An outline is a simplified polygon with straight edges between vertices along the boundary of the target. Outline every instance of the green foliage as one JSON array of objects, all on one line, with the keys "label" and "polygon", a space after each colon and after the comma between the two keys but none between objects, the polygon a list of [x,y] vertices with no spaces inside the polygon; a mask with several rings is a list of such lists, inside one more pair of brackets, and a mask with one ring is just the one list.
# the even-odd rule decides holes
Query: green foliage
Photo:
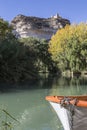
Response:
[{"label": "green foliage", "polygon": [[4,19],[0,19],[0,42],[4,40],[7,40],[8,41],[12,39],[15,39],[15,37],[13,33],[12,34],[13,29],[11,25],[10,26],[8,22],[3,20]]},{"label": "green foliage", "polygon": [[11,26],[9,26],[9,24],[5,21],[1,19],[0,22],[0,80],[7,81],[19,81],[31,79],[36,79],[38,75],[37,69],[35,67],[34,63],[34,59],[31,58],[34,53],[31,49],[30,51],[30,47],[20,43],[17,38],[13,35],[12,31],[13,31]]},{"label": "green foliage", "polygon": [[35,63],[34,59],[32,59],[33,52],[30,52],[32,51],[28,48],[30,47],[25,46],[19,42],[17,40],[17,44],[16,42],[12,42],[8,41],[10,42],[2,42],[0,45],[1,46],[0,49],[0,73],[1,71],[0,75],[0,79],[1,78],[8,81],[8,80],[13,81],[19,81],[24,80],[37,78],[35,77],[38,75],[37,70],[34,65],[34,61]]},{"label": "green foliage", "polygon": [[52,73],[57,71],[56,63],[52,60],[51,55],[48,51],[48,46],[49,48],[48,43],[46,40],[42,40],[33,38],[24,38],[20,40],[20,41],[24,43],[24,45],[29,47],[31,51],[32,53],[33,51],[32,59],[34,59],[34,64],[38,71],[39,72],[52,72]]},{"label": "green foliage", "polygon": [[37,79],[39,76],[39,72],[52,72],[52,73],[57,71],[56,63],[54,62],[53,61],[49,52],[48,51],[48,44],[45,40],[41,40],[33,38],[28,38],[18,39],[14,36],[12,27],[10,26],[8,22],[7,22],[2,19],[0,19],[0,80],[7,81],[16,81],[14,82],[28,80],[33,79]]},{"label": "green foliage", "polygon": [[58,66],[61,70],[64,70],[69,69],[75,71],[80,71],[87,68],[87,50],[86,52],[87,48],[87,24],[81,23],[82,24],[74,25],[70,25],[70,26],[68,25],[64,28],[58,31],[52,38],[49,45],[49,51],[52,55],[53,60],[57,62]]}]

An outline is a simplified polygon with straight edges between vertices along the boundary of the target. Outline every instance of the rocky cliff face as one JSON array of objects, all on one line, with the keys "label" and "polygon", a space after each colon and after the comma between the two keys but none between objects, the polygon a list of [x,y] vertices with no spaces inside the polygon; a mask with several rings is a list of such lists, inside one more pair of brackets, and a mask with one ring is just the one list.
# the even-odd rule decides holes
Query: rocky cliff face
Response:
[{"label": "rocky cliff face", "polygon": [[33,37],[41,39],[46,39],[46,40],[50,39],[53,34],[55,34],[58,29],[63,28],[66,24],[70,24],[70,21],[61,17],[58,15],[53,16],[50,18],[42,18],[27,16],[21,15],[16,16],[11,22],[11,26],[12,25],[14,29],[14,34],[15,32],[17,36],[20,37],[26,38],[27,37]]}]

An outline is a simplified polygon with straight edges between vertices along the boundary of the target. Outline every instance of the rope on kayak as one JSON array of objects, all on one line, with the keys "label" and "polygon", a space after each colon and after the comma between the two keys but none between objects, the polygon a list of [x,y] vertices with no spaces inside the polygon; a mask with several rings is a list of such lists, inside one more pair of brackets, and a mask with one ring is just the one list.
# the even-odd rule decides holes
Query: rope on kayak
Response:
[{"label": "rope on kayak", "polygon": [[75,106],[76,105],[78,101],[77,98],[73,98],[75,99],[68,97],[64,97],[64,98],[60,100],[61,107],[65,107],[71,104],[70,101],[73,100],[73,101],[72,105]]},{"label": "rope on kayak", "polygon": [[64,98],[60,100],[61,107],[65,107],[70,104],[71,98],[67,97],[64,97]]},{"label": "rope on kayak", "polygon": [[[73,117],[75,113],[75,107],[78,101],[77,98],[73,99],[75,98],[65,97],[64,98],[60,100],[61,107],[63,107],[68,110],[69,114],[67,115],[71,115],[69,117],[69,121],[71,125],[69,126],[71,126],[71,130],[73,129]],[[71,100],[73,100],[73,104],[70,103]]]}]

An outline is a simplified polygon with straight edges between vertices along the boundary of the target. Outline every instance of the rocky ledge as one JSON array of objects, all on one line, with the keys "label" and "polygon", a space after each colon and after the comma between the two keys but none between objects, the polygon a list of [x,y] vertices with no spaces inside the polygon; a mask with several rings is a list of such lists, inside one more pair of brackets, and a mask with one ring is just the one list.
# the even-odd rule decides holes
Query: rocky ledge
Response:
[{"label": "rocky ledge", "polygon": [[49,18],[44,18],[34,17],[30,16],[18,15],[11,21],[11,25],[12,25],[14,29],[14,33],[15,33],[17,37],[24,37],[22,38],[30,37],[34,37],[36,38],[49,40],[53,34],[55,34],[58,29],[63,28],[66,24],[70,24],[70,21],[67,19],[60,17],[57,13],[56,15]]}]

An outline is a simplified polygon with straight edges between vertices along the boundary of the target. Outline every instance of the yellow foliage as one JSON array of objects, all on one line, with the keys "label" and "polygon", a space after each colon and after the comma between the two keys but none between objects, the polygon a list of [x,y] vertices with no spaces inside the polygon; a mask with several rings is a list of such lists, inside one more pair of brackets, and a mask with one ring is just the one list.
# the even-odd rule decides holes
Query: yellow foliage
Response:
[{"label": "yellow foliage", "polygon": [[50,41],[49,46],[49,51],[52,55],[54,58],[60,53],[65,51],[67,43],[71,40],[72,42],[76,40],[77,40],[79,44],[81,44],[86,40],[87,42],[87,24],[83,23],[79,23],[81,24],[76,25],[78,24],[71,25],[67,25],[63,28],[57,31],[55,35],[53,35]]}]

